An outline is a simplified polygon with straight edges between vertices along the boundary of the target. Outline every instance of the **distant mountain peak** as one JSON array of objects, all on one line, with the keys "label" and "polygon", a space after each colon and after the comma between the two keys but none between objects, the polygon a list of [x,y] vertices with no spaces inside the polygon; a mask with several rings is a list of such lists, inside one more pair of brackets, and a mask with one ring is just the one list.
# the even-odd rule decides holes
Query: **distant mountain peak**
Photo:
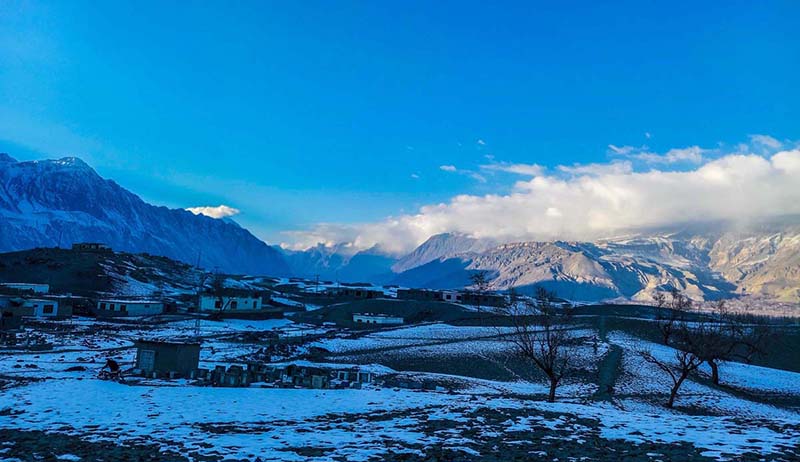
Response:
[{"label": "distant mountain peak", "polygon": [[104,179],[85,162],[74,156],[51,160],[9,162],[7,154],[0,163],[0,252],[41,247],[63,246],[75,242],[104,242],[116,250],[165,256],[192,264],[200,264],[208,268],[217,267],[226,272],[243,274],[288,275],[288,267],[281,254],[230,220],[216,220],[203,216],[197,216],[183,210],[151,205],[111,180]]},{"label": "distant mountain peak", "polygon": [[96,173],[92,167],[84,161],[78,157],[71,156],[54,159],[36,160],[19,162],[14,161],[19,166],[23,168],[35,168],[40,169],[42,168],[55,171],[82,171]]},{"label": "distant mountain peak", "polygon": [[54,164],[66,167],[72,167],[80,169],[84,169],[93,170],[88,164],[81,159],[77,157],[73,156],[69,156],[58,159],[49,161]]},{"label": "distant mountain peak", "polygon": [[10,154],[5,153],[0,153],[0,162],[7,163],[15,163],[18,161],[9,155]]},{"label": "distant mountain peak", "polygon": [[392,266],[392,270],[397,273],[403,272],[413,268],[421,266],[433,261],[444,259],[460,255],[483,252],[496,245],[496,242],[492,240],[475,238],[463,233],[449,232],[431,236],[411,253],[400,259]]}]

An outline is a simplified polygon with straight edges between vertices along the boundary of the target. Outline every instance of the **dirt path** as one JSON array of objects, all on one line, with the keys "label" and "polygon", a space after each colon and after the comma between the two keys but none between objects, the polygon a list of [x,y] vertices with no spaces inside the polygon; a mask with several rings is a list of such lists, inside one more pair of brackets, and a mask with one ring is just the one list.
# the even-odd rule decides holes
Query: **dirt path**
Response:
[{"label": "dirt path", "polygon": [[622,358],[623,352],[621,347],[612,344],[607,352],[601,360],[598,366],[598,376],[597,380],[598,388],[594,396],[595,399],[605,400],[610,401],[613,396],[615,383],[621,372],[622,368]]}]

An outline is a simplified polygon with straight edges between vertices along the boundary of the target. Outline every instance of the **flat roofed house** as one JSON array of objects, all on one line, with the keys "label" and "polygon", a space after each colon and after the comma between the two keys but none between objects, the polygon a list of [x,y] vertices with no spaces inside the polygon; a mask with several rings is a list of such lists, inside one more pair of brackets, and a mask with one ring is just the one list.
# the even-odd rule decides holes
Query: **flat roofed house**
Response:
[{"label": "flat roofed house", "polygon": [[22,292],[31,292],[35,294],[45,294],[49,293],[49,284],[29,283],[0,283],[0,289],[10,289]]},{"label": "flat roofed house", "polygon": [[500,294],[471,292],[462,292],[460,295],[460,303],[468,305],[496,307],[502,307],[507,304],[507,300],[506,296]]},{"label": "flat roofed house", "polygon": [[262,298],[260,293],[248,291],[230,290],[226,290],[218,294],[202,293],[199,298],[199,310],[202,312],[229,312],[258,311],[262,310]]},{"label": "flat roofed house", "polygon": [[140,339],[135,344],[137,351],[136,356],[135,369],[139,370],[143,375],[150,377],[166,377],[171,378],[190,377],[192,372],[198,369],[200,354],[200,342],[191,340],[185,341],[150,339]]},{"label": "flat roofed house", "polygon": [[331,297],[345,299],[364,299],[385,298],[386,296],[383,291],[369,288],[359,287],[336,287],[332,288],[325,289],[325,294]]},{"label": "flat roofed house", "polygon": [[98,316],[120,317],[123,316],[150,316],[164,313],[164,303],[156,300],[137,300],[115,299],[102,299],[97,301],[96,308],[96,312]]},{"label": "flat roofed house", "polygon": [[71,316],[71,306],[64,310],[60,310],[59,302],[54,300],[16,297],[4,297],[5,301],[3,305],[17,316],[48,318],[67,317]]},{"label": "flat roofed house", "polygon": [[101,243],[84,242],[86,243],[72,243],[72,250],[80,251],[99,252],[109,252],[112,250],[108,245]]},{"label": "flat roofed house", "polygon": [[400,325],[404,324],[404,317],[392,316],[383,314],[361,313],[353,313],[353,322],[359,325],[375,324],[376,325]]},{"label": "flat roofed house", "polygon": [[420,301],[443,301],[443,292],[438,290],[422,289],[411,288],[409,289],[397,289],[397,298],[400,299]]},{"label": "flat roofed house", "polygon": [[31,316],[38,317],[59,317],[59,304],[57,301],[41,299],[26,299],[23,306],[30,309],[31,313]]}]

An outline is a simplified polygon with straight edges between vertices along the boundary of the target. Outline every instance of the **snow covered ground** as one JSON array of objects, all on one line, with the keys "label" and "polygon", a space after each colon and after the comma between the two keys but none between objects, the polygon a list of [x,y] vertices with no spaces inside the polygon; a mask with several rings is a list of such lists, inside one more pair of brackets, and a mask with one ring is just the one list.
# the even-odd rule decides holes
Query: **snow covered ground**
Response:
[{"label": "snow covered ground", "polygon": [[[311,461],[428,460],[433,456],[446,460],[556,460],[739,460],[749,453],[749,460],[800,460],[800,414],[797,409],[716,389],[692,377],[680,392],[677,409],[667,410],[660,404],[669,384],[665,375],[635,353],[642,347],[665,359],[674,353],[668,348],[613,331],[595,348],[588,339],[579,349],[583,378],[564,381],[555,404],[541,400],[548,388],[543,382],[499,381],[427,372],[394,371],[378,363],[366,366],[374,372],[399,377],[399,381],[431,381],[438,384],[435,390],[422,391],[372,384],[361,389],[331,390],[265,388],[218,388],[193,386],[186,381],[151,382],[136,386],[96,380],[96,372],[108,355],[130,363],[134,354],[131,342],[143,335],[168,336],[191,335],[196,327],[192,319],[153,326],[125,326],[77,318],[69,332],[47,334],[60,342],[59,350],[0,355],[0,389],[0,431],[43,431],[78,437],[88,442],[108,441],[129,446],[152,444],[190,460]],[[429,324],[368,333],[346,333],[312,343],[335,353],[327,360],[342,363],[352,351],[390,349],[396,354],[453,362],[480,355],[502,355],[509,346],[496,335],[507,333],[493,328]],[[249,321],[230,320],[221,322],[201,321],[202,366],[237,363],[237,358],[261,348],[261,344],[242,342],[241,335],[273,332],[285,337],[327,333],[331,329],[293,324],[287,320]],[[800,374],[741,364],[725,364],[721,370],[723,381],[744,391],[800,396]],[[614,384],[614,399],[596,399],[597,385],[593,380],[603,359],[613,348],[620,352],[620,373]],[[7,454],[26,461],[13,441],[0,442],[0,460]],[[74,452],[54,454],[75,461],[89,456]],[[594,338],[592,330],[575,329],[575,337]]]},{"label": "snow covered ground", "polygon": [[[675,412],[665,413],[662,408],[641,406],[631,410],[622,410],[609,404],[585,403],[574,400],[556,403],[518,400],[478,393],[466,395],[385,389],[341,390],[269,389],[229,389],[186,387],[133,387],[96,380],[57,379],[8,390],[0,400],[1,408],[13,403],[22,404],[23,414],[0,417],[0,425],[43,430],[59,430],[94,438],[112,438],[124,443],[151,441],[186,454],[220,455],[243,459],[258,455],[263,460],[329,460],[334,455],[358,462],[389,451],[413,453],[418,444],[462,447],[464,454],[480,450],[480,443],[473,438],[457,438],[458,432],[429,434],[415,430],[423,421],[444,420],[457,423],[456,427],[474,427],[482,424],[466,417],[481,409],[524,411],[525,416],[484,429],[496,432],[525,432],[536,426],[559,427],[578,419],[593,419],[590,423],[568,424],[572,439],[588,441],[597,433],[601,438],[635,443],[654,442],[688,442],[701,449],[704,454],[716,457],[755,450],[764,454],[778,452],[796,442],[800,435],[799,428],[771,428],[756,421],[744,423],[739,419],[722,416],[690,416]],[[322,448],[325,456],[308,458],[290,448]],[[384,419],[369,419],[377,414],[384,414]]]}]

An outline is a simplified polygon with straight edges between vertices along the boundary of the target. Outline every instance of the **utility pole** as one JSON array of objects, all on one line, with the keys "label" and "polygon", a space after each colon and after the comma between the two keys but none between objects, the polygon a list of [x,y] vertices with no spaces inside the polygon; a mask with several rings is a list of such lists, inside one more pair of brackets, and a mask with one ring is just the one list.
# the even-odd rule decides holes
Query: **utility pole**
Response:
[{"label": "utility pole", "polygon": [[319,292],[319,274],[317,274],[315,280],[315,294],[318,294]]}]

